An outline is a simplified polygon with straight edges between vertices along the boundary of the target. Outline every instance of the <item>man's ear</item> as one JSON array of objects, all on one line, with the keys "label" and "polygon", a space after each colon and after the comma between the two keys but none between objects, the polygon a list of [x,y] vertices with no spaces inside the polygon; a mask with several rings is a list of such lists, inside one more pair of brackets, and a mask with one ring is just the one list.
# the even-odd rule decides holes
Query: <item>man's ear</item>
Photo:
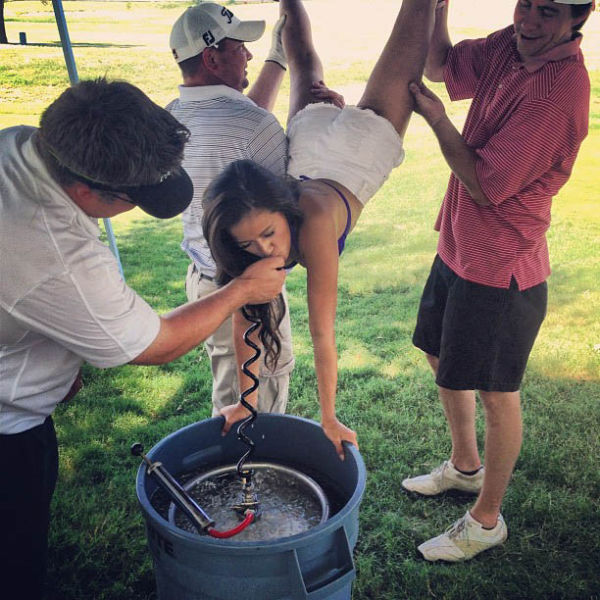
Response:
[{"label": "man's ear", "polygon": [[82,182],[75,182],[63,187],[65,188],[66,193],[70,196],[72,200],[79,204],[81,202],[86,203],[90,200],[92,196],[95,198],[95,193],[89,186]]},{"label": "man's ear", "polygon": [[75,182],[62,187],[64,190],[74,203],[80,207],[85,212],[91,216],[95,213],[100,202],[97,191],[91,188],[83,182]]},{"label": "man's ear", "polygon": [[212,47],[208,47],[202,52],[201,56],[203,65],[208,72],[213,73],[218,69],[219,63],[217,54],[218,50]]}]

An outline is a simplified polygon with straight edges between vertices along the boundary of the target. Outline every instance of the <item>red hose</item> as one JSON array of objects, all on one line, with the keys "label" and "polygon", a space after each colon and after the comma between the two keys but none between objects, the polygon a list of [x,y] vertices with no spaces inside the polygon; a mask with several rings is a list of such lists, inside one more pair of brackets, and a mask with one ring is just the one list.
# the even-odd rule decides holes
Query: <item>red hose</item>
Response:
[{"label": "red hose", "polygon": [[231,537],[238,534],[246,528],[249,524],[253,522],[255,515],[253,511],[248,510],[245,514],[245,518],[239,525],[234,528],[227,531],[220,531],[210,527],[207,531],[208,534],[213,537],[222,539]]}]

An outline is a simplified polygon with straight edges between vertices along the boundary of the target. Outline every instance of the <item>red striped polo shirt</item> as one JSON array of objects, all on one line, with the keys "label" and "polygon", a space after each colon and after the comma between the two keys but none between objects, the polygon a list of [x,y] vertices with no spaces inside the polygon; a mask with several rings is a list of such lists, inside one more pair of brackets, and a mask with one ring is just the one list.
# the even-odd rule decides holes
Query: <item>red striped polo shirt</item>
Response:
[{"label": "red striped polo shirt", "polygon": [[552,49],[545,55],[524,64],[517,52],[513,26],[482,39],[466,40],[455,45],[449,54],[445,70],[445,83],[452,100],[473,98],[463,131],[464,140],[477,154],[476,170],[480,184],[491,205],[484,207],[477,205],[453,173],[435,227],[439,232],[438,252],[443,261],[458,275],[467,280],[494,287],[508,288],[513,275],[521,291],[543,282],[551,272],[545,234],[550,224],[552,199],[569,178],[580,144],[588,133],[590,84],[580,48],[581,37]]}]

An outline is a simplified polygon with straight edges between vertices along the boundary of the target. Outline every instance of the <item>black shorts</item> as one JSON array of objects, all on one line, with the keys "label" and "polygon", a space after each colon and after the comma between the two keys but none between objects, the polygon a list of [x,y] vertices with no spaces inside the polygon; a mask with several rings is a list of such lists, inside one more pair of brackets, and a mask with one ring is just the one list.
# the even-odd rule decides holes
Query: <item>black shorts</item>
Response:
[{"label": "black shorts", "polygon": [[21,433],[6,435],[0,434],[0,521],[2,529],[0,536],[0,584],[3,590],[19,590],[19,594],[1,597],[41,599],[45,576],[50,505],[57,478],[58,468],[58,448],[52,417],[47,417],[43,424]]},{"label": "black shorts", "polygon": [[455,390],[475,390],[513,392],[519,390],[530,352],[546,313],[547,301],[547,286],[546,282],[522,291],[518,290],[516,282],[513,278],[509,289],[491,287],[467,281],[457,275],[436,256],[421,299],[413,340],[413,344],[428,354],[439,358],[439,366],[436,378],[437,386]]}]

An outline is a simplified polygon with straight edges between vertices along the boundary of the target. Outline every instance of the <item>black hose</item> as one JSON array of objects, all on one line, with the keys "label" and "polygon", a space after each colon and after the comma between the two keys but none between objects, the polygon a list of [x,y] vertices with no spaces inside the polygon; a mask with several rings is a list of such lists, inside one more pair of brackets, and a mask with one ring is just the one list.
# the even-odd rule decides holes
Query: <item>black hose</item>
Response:
[{"label": "black hose", "polygon": [[260,327],[260,319],[249,314],[244,307],[242,313],[246,319],[252,323],[243,336],[246,344],[250,347],[255,350],[255,354],[242,364],[242,371],[253,381],[252,385],[240,394],[240,402],[251,414],[238,426],[237,433],[239,439],[248,446],[248,450],[240,459],[237,464],[237,472],[239,477],[249,476],[250,471],[244,471],[244,465],[252,456],[255,450],[255,444],[253,440],[246,435],[245,431],[256,419],[258,415],[257,411],[252,405],[247,402],[245,398],[259,388],[259,379],[248,368],[259,359],[261,352],[260,348],[250,339],[250,335]]}]

